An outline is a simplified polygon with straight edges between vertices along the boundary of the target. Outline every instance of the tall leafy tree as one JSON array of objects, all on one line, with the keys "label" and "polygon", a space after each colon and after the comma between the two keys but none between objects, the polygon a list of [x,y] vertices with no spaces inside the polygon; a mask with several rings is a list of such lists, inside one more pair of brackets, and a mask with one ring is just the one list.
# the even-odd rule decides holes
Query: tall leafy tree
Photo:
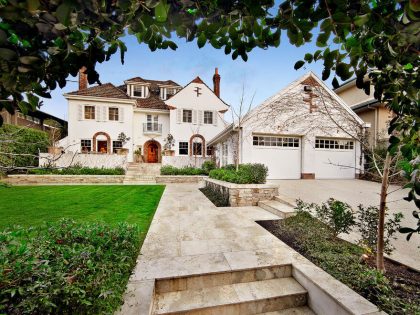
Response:
[{"label": "tall leafy tree", "polygon": [[[419,123],[420,111],[419,100],[420,0],[285,0],[277,8],[272,0],[110,0],[0,0],[0,110],[5,108],[12,113],[16,105],[24,111],[35,108],[39,103],[39,97],[49,97],[49,90],[65,86],[68,75],[76,75],[81,66],[86,66],[89,83],[99,82],[99,76],[95,69],[96,64],[106,61],[119,50],[123,63],[126,49],[122,37],[127,34],[135,36],[140,44],[147,44],[152,51],[159,49],[177,49],[176,44],[169,39],[175,35],[190,41],[196,40],[199,47],[209,44],[217,49],[222,49],[234,59],[240,57],[246,61],[249,52],[255,48],[276,47],[280,45],[281,32],[286,32],[291,45],[300,46],[315,40],[319,49],[304,55],[302,60],[295,63],[295,70],[307,63],[323,62],[322,78],[326,80],[333,74],[333,86],[356,75],[356,85],[368,93],[372,83],[375,88],[374,97],[385,103],[396,114],[390,125],[390,156],[400,150],[408,162],[405,168],[406,176],[411,180],[407,187],[411,190],[406,200],[413,201],[420,207],[420,158]],[[418,228],[401,230],[408,233],[420,232]]]}]

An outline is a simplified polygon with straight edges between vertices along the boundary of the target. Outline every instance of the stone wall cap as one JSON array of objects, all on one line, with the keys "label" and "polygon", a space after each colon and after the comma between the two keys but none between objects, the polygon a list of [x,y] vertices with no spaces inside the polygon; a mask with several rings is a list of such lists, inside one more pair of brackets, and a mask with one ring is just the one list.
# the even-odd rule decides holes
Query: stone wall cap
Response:
[{"label": "stone wall cap", "polygon": [[60,178],[66,177],[77,178],[83,178],[88,177],[86,178],[95,177],[100,177],[104,178],[108,177],[117,178],[121,177],[122,178],[126,176],[124,175],[98,175],[92,174],[74,175],[62,174],[64,175],[56,174],[9,174],[11,175],[7,175],[7,177],[14,178],[26,178],[24,177],[31,178],[51,178],[55,177]]},{"label": "stone wall cap", "polygon": [[227,188],[234,189],[271,189],[278,188],[278,185],[272,184],[240,184],[232,183],[215,179],[209,178],[208,178],[203,179],[207,182],[214,183]]}]

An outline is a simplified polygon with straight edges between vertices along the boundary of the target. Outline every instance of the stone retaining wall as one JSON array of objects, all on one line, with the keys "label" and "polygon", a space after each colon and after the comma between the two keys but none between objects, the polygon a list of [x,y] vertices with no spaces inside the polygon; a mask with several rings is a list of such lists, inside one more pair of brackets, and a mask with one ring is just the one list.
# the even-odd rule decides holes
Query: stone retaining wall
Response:
[{"label": "stone retaining wall", "polygon": [[162,156],[162,166],[170,165],[176,167],[180,168],[185,167],[195,167],[200,168],[205,161],[208,161],[212,159],[210,157],[206,157],[182,156]]},{"label": "stone retaining wall", "polygon": [[125,175],[9,175],[7,178],[3,179],[6,182],[12,184],[21,184],[19,185],[27,184],[31,185],[32,184],[79,184],[83,183],[90,184],[102,184],[123,183]]},{"label": "stone retaining wall", "polygon": [[160,176],[156,176],[156,183],[198,183],[202,182],[205,178],[208,178],[206,176],[196,175],[198,176],[180,175],[162,175]]},{"label": "stone retaining wall", "polygon": [[257,206],[259,201],[270,200],[274,198],[278,193],[278,188],[276,185],[264,184],[236,184],[213,179],[209,178],[205,178],[205,186],[217,191],[224,196],[229,195],[229,205],[233,207],[240,206]]}]

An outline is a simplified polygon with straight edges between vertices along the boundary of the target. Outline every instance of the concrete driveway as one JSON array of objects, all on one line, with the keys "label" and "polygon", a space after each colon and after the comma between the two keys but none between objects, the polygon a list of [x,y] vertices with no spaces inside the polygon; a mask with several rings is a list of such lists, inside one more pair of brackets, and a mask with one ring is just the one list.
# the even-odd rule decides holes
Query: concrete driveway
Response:
[{"label": "concrete driveway", "polygon": [[[268,183],[275,183],[279,185],[279,192],[284,195],[297,199],[299,198],[305,201],[320,203],[325,201],[331,197],[347,203],[356,209],[359,204],[377,206],[379,205],[380,184],[378,183],[361,180],[272,180]],[[396,249],[390,257],[416,269],[420,271],[420,235],[413,235],[409,242],[406,241],[405,235],[397,232],[398,239],[393,242]],[[389,190],[388,203],[388,207],[391,213],[401,212],[404,216],[402,222],[402,226],[416,227],[416,222],[411,212],[416,209],[413,202],[408,202],[402,199],[407,195],[407,190],[403,190],[398,186],[390,185]],[[343,238],[352,241],[357,241],[358,235],[354,232],[350,235],[343,235]]]}]

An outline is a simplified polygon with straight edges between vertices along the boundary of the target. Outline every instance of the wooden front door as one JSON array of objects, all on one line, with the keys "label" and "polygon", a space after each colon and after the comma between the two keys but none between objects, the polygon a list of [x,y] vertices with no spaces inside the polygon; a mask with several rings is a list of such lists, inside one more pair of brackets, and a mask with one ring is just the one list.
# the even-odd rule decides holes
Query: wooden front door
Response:
[{"label": "wooden front door", "polygon": [[98,140],[97,143],[97,152],[103,153],[107,153],[108,151],[107,145],[108,145],[107,141],[106,140],[104,141]]},{"label": "wooden front door", "polygon": [[158,145],[155,143],[150,143],[148,146],[147,158],[147,162],[150,163],[157,163],[158,161]]}]

